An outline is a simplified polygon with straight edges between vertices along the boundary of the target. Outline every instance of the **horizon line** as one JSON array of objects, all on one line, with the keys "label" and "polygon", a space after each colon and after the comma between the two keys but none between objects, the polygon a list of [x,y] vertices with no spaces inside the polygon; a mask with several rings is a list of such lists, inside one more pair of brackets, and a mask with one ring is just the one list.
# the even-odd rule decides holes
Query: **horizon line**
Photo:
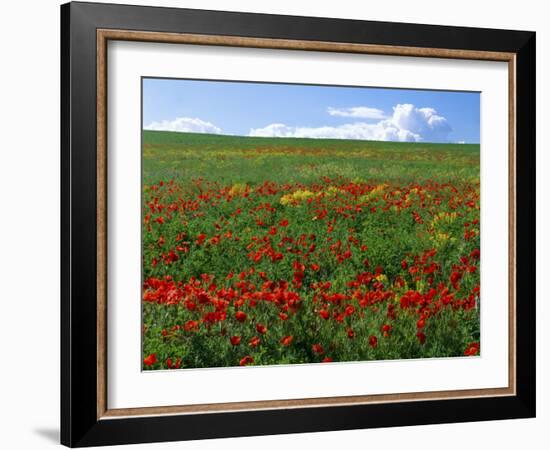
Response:
[{"label": "horizon line", "polygon": [[389,140],[385,141],[381,140],[355,139],[333,138],[304,137],[286,136],[257,136],[222,133],[206,133],[169,130],[155,130],[144,128],[142,125],[141,132],[165,133],[169,133],[187,135],[191,135],[215,137],[230,137],[256,139],[284,139],[291,140],[338,141],[367,142],[392,143],[403,144],[413,144],[420,145],[424,144],[437,145],[480,145],[480,142],[458,142],[448,141],[444,142],[424,141],[399,141]]}]

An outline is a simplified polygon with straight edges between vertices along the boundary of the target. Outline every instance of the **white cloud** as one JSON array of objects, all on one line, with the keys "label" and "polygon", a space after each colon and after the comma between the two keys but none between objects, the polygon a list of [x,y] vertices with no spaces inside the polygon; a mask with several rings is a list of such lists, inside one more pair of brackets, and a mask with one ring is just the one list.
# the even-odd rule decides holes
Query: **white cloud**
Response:
[{"label": "white cloud", "polygon": [[420,141],[421,137],[405,130],[400,130],[392,126],[377,124],[360,123],[345,124],[340,126],[306,127],[291,127],[284,124],[272,124],[262,128],[250,130],[249,136],[277,137],[327,138],[340,139],[374,140],[387,141]]},{"label": "white cloud", "polygon": [[437,142],[446,141],[448,136],[452,129],[446,118],[438,115],[436,110],[428,107],[418,108],[411,104],[398,104],[393,109],[393,115],[389,120],[398,128],[402,130],[407,130],[422,137],[422,140],[429,142]]},{"label": "white cloud", "polygon": [[360,118],[367,119],[384,119],[387,117],[382,110],[363,106],[357,106],[359,107],[339,108],[328,107],[327,111],[331,116],[346,117]]},{"label": "white cloud", "polygon": [[320,138],[349,139],[391,141],[414,142],[446,142],[448,135],[452,130],[446,118],[439,116],[434,108],[417,108],[411,104],[399,104],[394,107],[392,116],[376,123],[359,122],[334,126],[310,127],[293,127],[280,123],[274,123],[262,128],[250,129],[249,136],[280,137],[297,137]]},{"label": "white cloud", "polygon": [[182,132],[203,133],[221,134],[223,130],[209,122],[196,118],[180,117],[173,120],[165,120],[158,122],[153,122],[143,128],[147,130],[170,131]]}]

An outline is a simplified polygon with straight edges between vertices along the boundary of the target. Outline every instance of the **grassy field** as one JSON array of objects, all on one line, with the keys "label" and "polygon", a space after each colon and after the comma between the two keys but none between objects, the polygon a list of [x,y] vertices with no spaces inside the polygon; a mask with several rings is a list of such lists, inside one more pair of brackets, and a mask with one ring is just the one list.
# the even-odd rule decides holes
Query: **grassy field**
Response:
[{"label": "grassy field", "polygon": [[479,145],[466,145],[243,137],[143,131],[143,369],[189,368],[479,355]]}]

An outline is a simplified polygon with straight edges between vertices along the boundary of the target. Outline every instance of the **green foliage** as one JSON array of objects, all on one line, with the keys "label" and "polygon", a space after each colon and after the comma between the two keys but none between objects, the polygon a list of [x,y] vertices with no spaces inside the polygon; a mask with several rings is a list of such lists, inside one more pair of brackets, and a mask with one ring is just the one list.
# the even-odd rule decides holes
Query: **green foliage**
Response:
[{"label": "green foliage", "polygon": [[[479,339],[479,145],[466,145],[243,137],[143,131],[143,352],[145,369],[167,368],[167,360],[182,367],[214,367],[239,365],[248,356],[247,364],[284,364],[320,362],[324,358],[345,361],[460,356]],[[246,313],[245,321],[236,320],[237,311]],[[266,333],[258,333],[257,324],[267,326]],[[239,343],[231,343],[231,336],[240,337]],[[286,346],[281,341],[292,336]],[[155,354],[155,362],[146,358]]]}]

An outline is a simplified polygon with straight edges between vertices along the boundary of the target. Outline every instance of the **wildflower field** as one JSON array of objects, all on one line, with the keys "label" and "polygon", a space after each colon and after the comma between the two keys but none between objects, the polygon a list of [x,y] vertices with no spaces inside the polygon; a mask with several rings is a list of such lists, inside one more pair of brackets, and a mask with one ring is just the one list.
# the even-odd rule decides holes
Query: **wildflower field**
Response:
[{"label": "wildflower field", "polygon": [[406,143],[284,138],[259,138],[151,131],[143,131],[142,292],[143,369],[170,369],[465,356],[480,354],[479,145]]}]

